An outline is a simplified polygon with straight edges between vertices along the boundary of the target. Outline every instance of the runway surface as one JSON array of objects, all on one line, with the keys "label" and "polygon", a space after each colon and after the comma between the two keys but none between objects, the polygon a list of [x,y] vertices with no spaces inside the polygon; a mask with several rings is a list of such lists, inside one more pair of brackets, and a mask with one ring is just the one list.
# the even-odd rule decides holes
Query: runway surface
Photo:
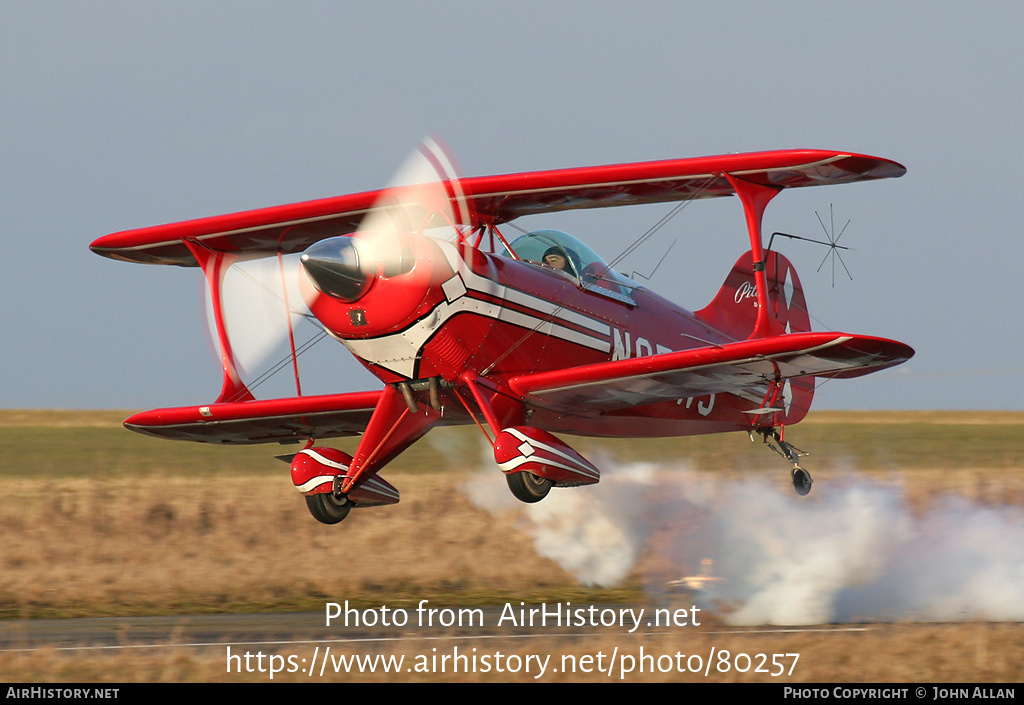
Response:
[{"label": "runway surface", "polygon": [[[478,639],[549,637],[586,637],[598,632],[609,634],[607,628],[547,628],[540,630],[522,627],[500,628],[492,626],[415,628],[391,626],[353,627],[326,626],[324,612],[304,612],[299,613],[245,614],[19,620],[0,622],[0,653],[24,652],[42,650],[73,651],[126,651],[141,649],[223,647],[227,645],[263,646],[269,648],[312,643],[342,643],[360,644],[423,640]],[[725,634],[869,631],[871,625],[822,625],[813,627],[773,627],[717,628],[703,632]],[[500,608],[484,608],[485,625],[497,624]],[[649,630],[637,630],[632,636],[649,635]]]}]

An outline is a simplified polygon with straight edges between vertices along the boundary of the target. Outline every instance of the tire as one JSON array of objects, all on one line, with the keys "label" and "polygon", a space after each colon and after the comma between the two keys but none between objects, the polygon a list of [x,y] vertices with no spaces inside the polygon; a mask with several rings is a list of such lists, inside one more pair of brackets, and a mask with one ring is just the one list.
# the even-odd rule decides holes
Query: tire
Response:
[{"label": "tire", "polygon": [[327,493],[320,493],[305,497],[308,509],[313,517],[321,523],[331,525],[339,523],[346,518],[352,506],[344,496]]},{"label": "tire", "polygon": [[525,503],[537,503],[546,497],[552,486],[552,481],[527,472],[522,471],[505,476],[510,490],[515,497]]},{"label": "tire", "polygon": [[809,473],[802,468],[798,467],[792,471],[792,480],[794,488],[797,494],[801,496],[806,496],[810,491],[812,484],[812,480]]}]

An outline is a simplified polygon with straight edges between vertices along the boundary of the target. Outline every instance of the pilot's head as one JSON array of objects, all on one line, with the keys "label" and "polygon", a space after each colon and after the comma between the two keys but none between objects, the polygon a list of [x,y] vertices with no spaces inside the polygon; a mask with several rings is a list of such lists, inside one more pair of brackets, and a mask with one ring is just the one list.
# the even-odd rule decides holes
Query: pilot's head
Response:
[{"label": "pilot's head", "polygon": [[543,256],[543,263],[549,268],[557,270],[565,270],[567,262],[565,254],[561,248],[557,247],[552,247],[547,249]]}]

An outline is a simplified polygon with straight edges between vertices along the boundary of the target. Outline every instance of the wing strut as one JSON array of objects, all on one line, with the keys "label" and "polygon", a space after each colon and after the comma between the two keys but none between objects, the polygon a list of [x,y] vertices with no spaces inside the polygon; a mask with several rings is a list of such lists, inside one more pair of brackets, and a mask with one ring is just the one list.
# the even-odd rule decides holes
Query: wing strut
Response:
[{"label": "wing strut", "polygon": [[302,396],[295,340],[294,328],[291,323],[290,306],[288,299],[288,288],[284,273],[284,264],[282,251],[278,250],[277,255],[277,260],[280,274],[285,313],[290,345],[292,364],[297,396]]},{"label": "wing strut", "polygon": [[775,188],[743,180],[727,173],[725,175],[743,204],[751,248],[754,274],[757,291],[758,312],[754,329],[749,338],[761,338],[769,335],[770,314],[767,282],[761,232],[763,214],[768,203],[780,192],[781,188]]},{"label": "wing strut", "polygon": [[239,255],[210,249],[191,239],[183,240],[201,267],[209,283],[214,317],[217,331],[223,374],[222,390],[216,401],[223,402],[249,401],[255,399],[241,379],[227,331],[222,304],[221,287],[224,275],[229,267],[239,259]]}]

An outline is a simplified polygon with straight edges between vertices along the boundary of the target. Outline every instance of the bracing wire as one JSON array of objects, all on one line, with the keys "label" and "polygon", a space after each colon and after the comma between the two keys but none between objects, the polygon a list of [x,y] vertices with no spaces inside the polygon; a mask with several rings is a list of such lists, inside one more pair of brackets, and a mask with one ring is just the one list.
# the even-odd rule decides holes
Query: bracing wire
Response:
[{"label": "bracing wire", "polygon": [[[609,263],[610,269],[614,267],[635,250],[642,245],[688,205],[688,204],[697,199],[718,179],[718,175],[711,175],[700,187],[687,198],[680,201],[664,216],[635,240],[621,253]],[[557,314],[573,302],[586,289],[579,289],[569,300],[559,304],[542,320],[500,355],[481,372],[483,376],[487,375],[492,369],[545,325],[549,324]]]}]

